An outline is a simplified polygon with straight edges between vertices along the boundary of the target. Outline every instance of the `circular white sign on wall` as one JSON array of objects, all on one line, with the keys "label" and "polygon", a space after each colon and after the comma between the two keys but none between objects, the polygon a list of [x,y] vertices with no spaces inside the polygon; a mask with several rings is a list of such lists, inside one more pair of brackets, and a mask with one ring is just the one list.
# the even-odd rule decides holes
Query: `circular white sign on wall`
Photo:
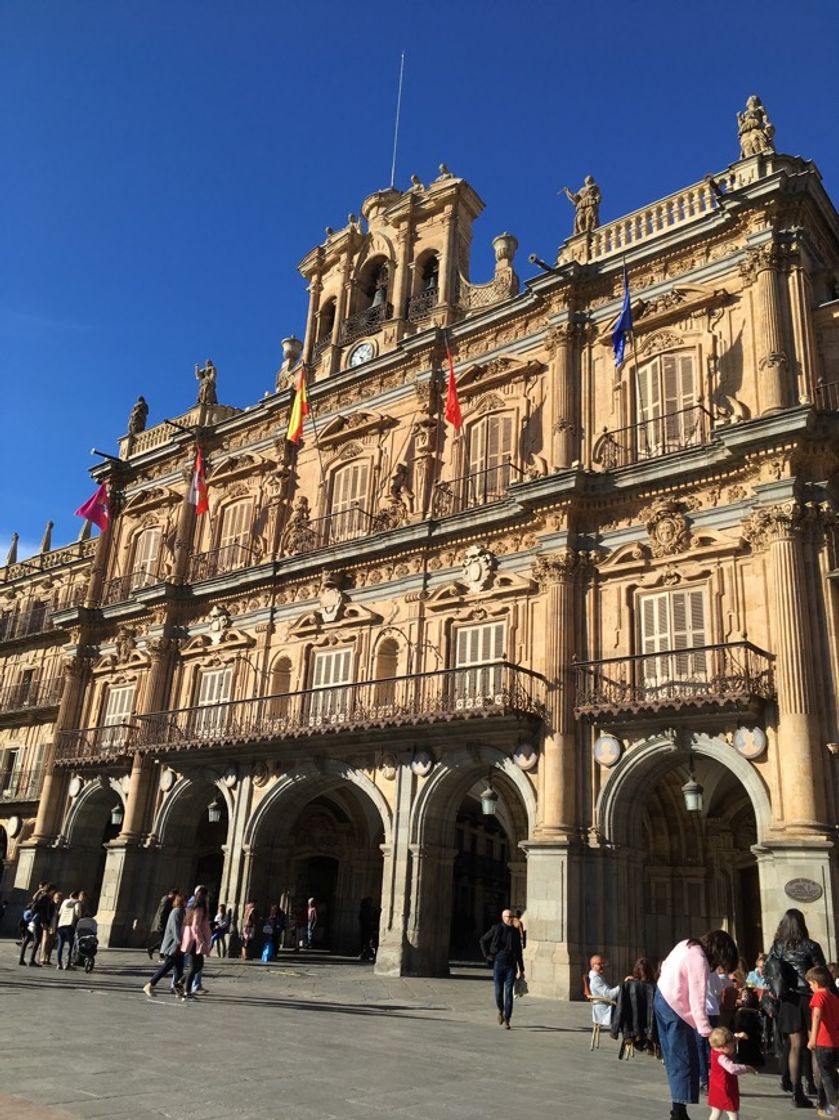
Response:
[{"label": "circular white sign on wall", "polygon": [[8,819],[7,826],[7,831],[10,838],[15,838],[20,833],[22,826],[22,820],[18,815],[14,815]]},{"label": "circular white sign on wall", "polygon": [[161,772],[159,780],[159,788],[164,792],[171,790],[175,783],[176,775],[172,768],[166,767]]},{"label": "circular white sign on wall", "polygon": [[607,768],[615,765],[621,757],[622,751],[622,743],[613,735],[605,734],[599,736],[595,741],[593,748],[594,757],[600,765]]},{"label": "circular white sign on wall", "polygon": [[513,758],[515,763],[518,768],[524,771],[530,771],[537,765],[538,759],[538,752],[535,746],[530,742],[523,742],[518,745],[513,754]]},{"label": "circular white sign on wall", "polygon": [[424,777],[431,773],[434,765],[434,761],[431,755],[426,751],[422,751],[417,753],[411,763],[412,772],[417,776]]},{"label": "circular white sign on wall", "polygon": [[69,784],[69,794],[71,798],[77,797],[81,791],[83,786],[83,781],[78,775],[74,775]]}]

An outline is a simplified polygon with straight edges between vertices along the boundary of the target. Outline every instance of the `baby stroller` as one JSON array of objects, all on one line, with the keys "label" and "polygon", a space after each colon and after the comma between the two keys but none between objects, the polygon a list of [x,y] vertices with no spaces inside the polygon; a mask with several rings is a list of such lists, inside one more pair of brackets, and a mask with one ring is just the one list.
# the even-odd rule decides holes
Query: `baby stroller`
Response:
[{"label": "baby stroller", "polygon": [[83,966],[86,973],[90,973],[93,969],[98,946],[98,926],[93,918],[82,918],[77,922],[71,957],[71,962],[75,967]]}]

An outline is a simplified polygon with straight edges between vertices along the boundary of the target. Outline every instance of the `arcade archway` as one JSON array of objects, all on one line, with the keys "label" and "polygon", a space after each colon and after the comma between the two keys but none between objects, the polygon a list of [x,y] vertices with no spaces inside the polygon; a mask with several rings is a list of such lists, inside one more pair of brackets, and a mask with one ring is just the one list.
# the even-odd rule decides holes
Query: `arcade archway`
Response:
[{"label": "arcade archway", "polygon": [[211,773],[208,777],[194,776],[181,778],[164,804],[156,829],[160,850],[159,866],[165,868],[165,880],[160,880],[149,904],[153,904],[159,895],[173,887],[189,895],[199,883],[208,888],[210,903],[212,910],[224,899],[224,876],[230,814],[228,796],[215,782]]},{"label": "arcade archway", "polygon": [[80,889],[85,891],[87,898],[86,906],[92,914],[98,910],[109,843],[119,835],[124,815],[124,800],[109,781],[90,781],[71,805],[65,828],[65,835],[68,847],[63,863],[64,887],[68,890]]}]

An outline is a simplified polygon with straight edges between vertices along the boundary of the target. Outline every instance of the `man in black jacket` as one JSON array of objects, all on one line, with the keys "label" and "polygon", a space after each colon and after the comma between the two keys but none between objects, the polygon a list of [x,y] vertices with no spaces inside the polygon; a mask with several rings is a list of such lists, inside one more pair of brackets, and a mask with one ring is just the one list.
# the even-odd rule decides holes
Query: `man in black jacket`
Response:
[{"label": "man in black jacket", "polygon": [[525,975],[520,932],[518,928],[512,924],[512,911],[507,908],[502,911],[501,922],[494,925],[481,937],[480,944],[485,959],[492,962],[495,992],[495,998],[498,1014],[498,1024],[509,1030],[513,1004],[513,989],[517,974],[523,980]]},{"label": "man in black jacket", "polygon": [[168,919],[171,912],[176,891],[172,889],[160,899],[157,909],[151,923],[149,935],[147,939],[147,949],[149,960],[153,959],[155,953],[158,952],[163,941]]}]

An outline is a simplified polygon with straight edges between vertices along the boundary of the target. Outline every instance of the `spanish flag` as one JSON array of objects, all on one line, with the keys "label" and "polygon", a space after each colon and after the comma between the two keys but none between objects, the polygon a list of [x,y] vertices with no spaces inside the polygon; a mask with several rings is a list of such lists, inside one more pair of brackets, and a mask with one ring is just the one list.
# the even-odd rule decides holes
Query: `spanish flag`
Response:
[{"label": "spanish flag", "polygon": [[292,405],[286,436],[288,441],[298,444],[302,436],[304,419],[310,412],[305,377],[305,368],[301,365],[294,398]]},{"label": "spanish flag", "polygon": [[195,506],[196,516],[209,512],[208,490],[206,480],[201,449],[197,446],[193,473],[189,495],[189,502]]},{"label": "spanish flag", "polygon": [[458,432],[462,425],[462,415],[458,398],[453,360],[449,346],[446,341],[446,349],[448,364],[448,372],[447,391],[445,409],[445,419],[453,425]]}]

